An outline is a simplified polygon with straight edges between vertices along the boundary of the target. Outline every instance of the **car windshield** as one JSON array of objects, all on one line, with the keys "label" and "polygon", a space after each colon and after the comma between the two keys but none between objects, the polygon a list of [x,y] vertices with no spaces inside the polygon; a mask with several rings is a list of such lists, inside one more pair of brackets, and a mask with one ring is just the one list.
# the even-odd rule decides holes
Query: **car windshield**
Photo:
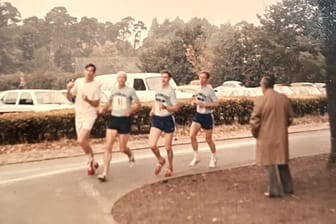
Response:
[{"label": "car windshield", "polygon": [[58,92],[35,92],[36,99],[38,104],[70,104],[70,103],[62,93]]},{"label": "car windshield", "polygon": [[[162,80],[160,76],[156,77],[152,77],[146,78],[146,82],[148,87],[148,90],[155,90],[159,88],[162,84]],[[177,86],[174,80],[171,77],[170,81],[170,85],[175,89]]]}]

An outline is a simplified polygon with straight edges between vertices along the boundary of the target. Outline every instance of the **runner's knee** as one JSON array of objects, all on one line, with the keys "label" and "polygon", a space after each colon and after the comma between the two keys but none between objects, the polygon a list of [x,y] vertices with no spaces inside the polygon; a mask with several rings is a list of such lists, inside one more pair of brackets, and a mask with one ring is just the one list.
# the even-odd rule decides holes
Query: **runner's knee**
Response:
[{"label": "runner's knee", "polygon": [[190,139],[192,140],[196,140],[196,134],[194,133],[190,133]]},{"label": "runner's knee", "polygon": [[77,139],[78,144],[82,146],[86,144],[87,143],[86,139],[82,138],[78,138],[80,139]]},{"label": "runner's knee", "polygon": [[212,137],[210,136],[206,136],[206,138],[205,139],[208,144],[212,144],[213,142]]}]

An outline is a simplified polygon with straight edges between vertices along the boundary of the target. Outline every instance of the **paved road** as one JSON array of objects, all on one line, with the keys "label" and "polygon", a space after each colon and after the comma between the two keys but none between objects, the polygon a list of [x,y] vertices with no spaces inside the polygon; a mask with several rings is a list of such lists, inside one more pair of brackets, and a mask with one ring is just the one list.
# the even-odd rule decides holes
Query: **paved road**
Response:
[{"label": "paved road", "polygon": [[[156,163],[152,154],[148,149],[135,151],[136,165],[132,168],[128,167],[127,158],[119,153],[113,154],[110,179],[105,183],[99,183],[95,177],[87,177],[85,169],[85,157],[77,157],[3,166],[0,167],[0,224],[40,224],[56,223],[69,224],[79,223],[83,224],[102,223],[115,223],[110,213],[113,203],[126,193],[145,184],[151,183],[163,179],[153,175],[153,170]],[[225,140],[216,142],[218,150],[217,154],[219,159],[217,169],[246,165],[254,163],[255,151],[255,140],[251,138]],[[310,132],[294,133],[290,135],[291,157],[295,157],[327,153],[330,147],[329,139],[330,135],[329,130],[322,130]],[[209,151],[205,144],[200,144],[201,163],[195,168],[188,167],[192,154],[190,145],[180,145],[175,147],[175,176],[185,175],[199,172],[208,171]],[[103,160],[100,154],[98,161]]]}]

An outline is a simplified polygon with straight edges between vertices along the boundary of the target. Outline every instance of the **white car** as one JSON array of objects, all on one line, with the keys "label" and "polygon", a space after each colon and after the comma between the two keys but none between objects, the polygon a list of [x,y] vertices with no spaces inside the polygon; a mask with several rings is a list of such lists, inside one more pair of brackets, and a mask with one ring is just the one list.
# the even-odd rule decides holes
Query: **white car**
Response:
[{"label": "white car", "polygon": [[17,90],[10,90],[1,92],[0,97],[0,113],[13,112],[38,111],[47,111],[65,109],[71,109],[75,107],[69,102],[65,96],[60,92],[55,90],[39,89],[19,89]]},{"label": "white car", "polygon": [[281,84],[275,84],[274,86],[274,90],[282,94],[289,96],[294,95],[294,93],[289,86]]},{"label": "white car", "polygon": [[313,83],[305,82],[296,82],[291,84],[291,89],[294,93],[294,95],[307,96],[321,96],[322,94],[319,90],[319,89],[315,87]]},{"label": "white car", "polygon": [[242,82],[238,81],[226,81],[222,83],[223,84],[213,89],[215,90],[217,96],[240,96],[244,95],[242,90],[238,90],[244,88],[245,88],[242,84]]},{"label": "white car", "polygon": [[226,81],[222,83],[221,87],[237,88],[243,88],[244,86],[243,87],[242,82],[238,81]]},{"label": "white car", "polygon": [[[146,102],[153,101],[155,96],[155,90],[159,88],[162,84],[161,73],[128,73],[127,78],[126,85],[134,88],[141,102]],[[113,87],[117,86],[117,74],[107,74],[103,75],[95,76],[95,80],[100,81],[102,84],[103,98],[103,102],[105,97],[108,96],[110,92]],[[177,85],[173,78],[170,79],[170,84],[176,91],[176,95],[177,99],[188,99],[192,98],[192,93],[183,92],[177,89]]]},{"label": "white car", "polygon": [[324,83],[314,83],[314,86],[320,91],[323,96],[326,96],[327,95],[326,88],[326,84]]},{"label": "white car", "polygon": [[263,95],[260,87],[251,88],[247,87],[241,88],[223,87],[218,87],[214,89],[217,96],[232,97],[245,97],[243,96],[251,97],[255,97]]}]

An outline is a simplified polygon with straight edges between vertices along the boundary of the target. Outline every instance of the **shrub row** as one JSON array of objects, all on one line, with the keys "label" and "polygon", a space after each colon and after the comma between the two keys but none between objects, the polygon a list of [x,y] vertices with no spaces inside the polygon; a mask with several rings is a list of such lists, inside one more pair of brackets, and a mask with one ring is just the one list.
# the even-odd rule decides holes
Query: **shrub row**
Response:
[{"label": "shrub row", "polygon": [[[76,138],[74,122],[74,112],[70,110],[65,111],[18,113],[12,113],[0,115],[0,144],[34,143],[49,140],[57,140],[63,138]],[[253,100],[245,98],[229,99],[221,100],[219,108],[215,110],[214,114],[215,120],[217,125],[228,125],[237,122],[240,124],[247,124],[250,118],[253,107]],[[327,100],[324,98],[303,98],[299,99],[291,99],[293,109],[296,115],[301,117],[305,115],[324,115],[327,111]],[[148,133],[150,127],[149,106],[144,106],[133,116],[132,134]],[[195,109],[188,104],[184,104],[179,111],[175,115],[176,123],[182,125],[190,125]],[[105,137],[106,121],[108,117],[108,113],[99,116],[92,131],[92,137]]]}]

